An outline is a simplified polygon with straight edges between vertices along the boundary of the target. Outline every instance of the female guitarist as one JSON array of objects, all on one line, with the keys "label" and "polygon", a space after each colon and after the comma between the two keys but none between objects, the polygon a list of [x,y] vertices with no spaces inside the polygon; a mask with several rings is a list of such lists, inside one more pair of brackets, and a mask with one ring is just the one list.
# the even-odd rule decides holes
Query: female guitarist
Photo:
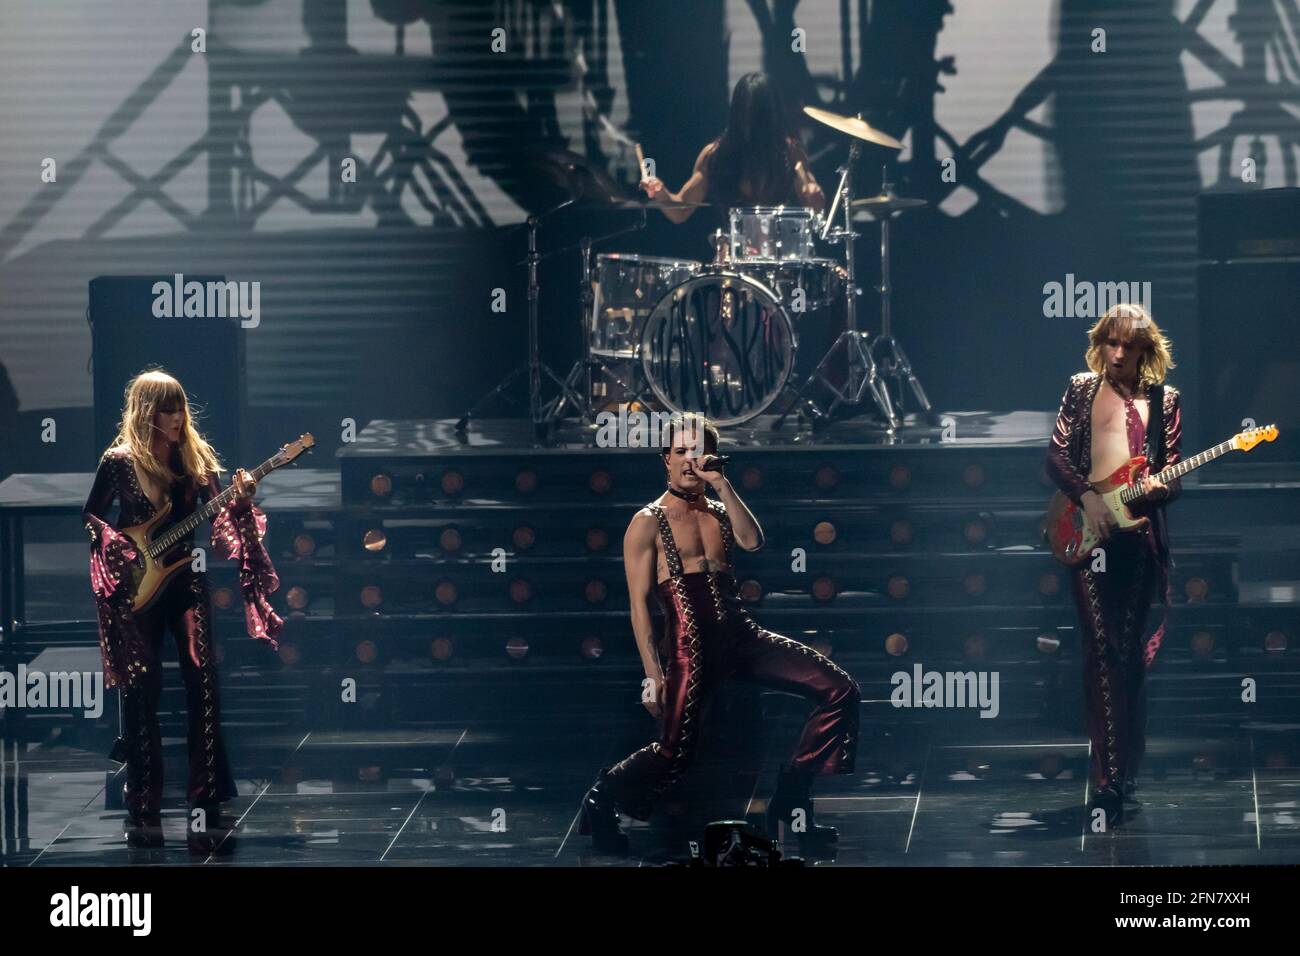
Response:
[{"label": "female guitarist", "polygon": [[[217,676],[211,636],[211,615],[206,575],[186,564],[148,608],[133,611],[131,563],[138,558],[134,542],[119,531],[147,521],[170,503],[169,524],[194,513],[202,495],[207,501],[221,493],[218,456],[193,425],[185,392],[178,380],[160,370],[148,370],[131,379],[125,394],[125,406],[115,443],[103,454],[82,517],[91,540],[90,576],[96,602],[106,687],[120,686],[124,734],[114,755],[126,762],[127,842],[138,847],[161,845],[162,751],[157,711],[162,689],[161,653],[164,630],[170,630],[176,642],[187,696],[189,768],[187,794],[191,821],[203,820],[206,833],[217,828],[219,803],[238,795],[221,736]],[[262,541],[267,518],[252,502],[256,482],[241,468],[234,474],[235,499],[213,517],[211,545],[222,558],[240,561],[240,579],[249,634],[274,646],[283,622],[266,599],[279,585],[278,577]],[[106,517],[115,497],[121,502],[117,522],[110,526]],[[192,541],[185,540],[185,554],[194,551]]]}]

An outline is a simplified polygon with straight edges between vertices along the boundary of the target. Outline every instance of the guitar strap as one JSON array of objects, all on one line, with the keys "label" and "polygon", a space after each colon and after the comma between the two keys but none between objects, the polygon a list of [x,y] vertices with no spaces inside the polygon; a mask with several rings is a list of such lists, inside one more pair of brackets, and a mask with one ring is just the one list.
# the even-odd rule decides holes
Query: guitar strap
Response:
[{"label": "guitar strap", "polygon": [[1150,387],[1148,391],[1149,404],[1148,413],[1148,426],[1146,431],[1145,454],[1150,465],[1147,473],[1154,474],[1165,467],[1166,450],[1164,446],[1163,400],[1164,390],[1163,384],[1157,384]]}]

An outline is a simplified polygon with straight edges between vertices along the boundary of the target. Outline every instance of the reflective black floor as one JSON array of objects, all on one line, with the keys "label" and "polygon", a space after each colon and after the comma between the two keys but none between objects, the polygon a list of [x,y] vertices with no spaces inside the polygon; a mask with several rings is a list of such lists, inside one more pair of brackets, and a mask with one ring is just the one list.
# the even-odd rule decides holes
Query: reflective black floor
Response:
[{"label": "reflective black floor", "polygon": [[[760,814],[775,771],[799,730],[787,721],[769,735],[760,761],[718,748],[702,754],[689,776],[663,800],[652,822],[630,826],[632,855],[624,859],[594,855],[576,827],[576,808],[596,769],[624,757],[623,743],[650,731],[650,723],[611,729],[590,714],[574,713],[522,726],[475,721],[401,732],[338,731],[272,736],[227,723],[242,796],[227,806],[239,827],[216,850],[188,846],[181,780],[184,742],[167,740],[168,792],[164,849],[128,850],[122,836],[122,810],[106,808],[106,788],[120,786],[115,762],[68,747],[5,744],[1,861],[7,866],[204,865],[639,866],[681,860],[708,820]],[[837,857],[817,865],[884,866],[1040,866],[1300,863],[1300,727],[1259,726],[1190,733],[1186,725],[1153,726],[1138,808],[1124,826],[1108,833],[1092,833],[1085,813],[1087,740],[1057,735],[1037,736],[1028,724],[1009,741],[1007,726],[981,740],[978,726],[865,724],[857,774],[819,780],[817,816],[841,831]]]}]

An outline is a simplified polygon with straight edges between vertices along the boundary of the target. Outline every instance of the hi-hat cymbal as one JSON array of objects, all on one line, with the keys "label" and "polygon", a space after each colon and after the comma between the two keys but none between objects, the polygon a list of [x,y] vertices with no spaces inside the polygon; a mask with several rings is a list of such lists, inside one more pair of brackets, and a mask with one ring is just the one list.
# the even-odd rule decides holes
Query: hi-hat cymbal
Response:
[{"label": "hi-hat cymbal", "polygon": [[895,212],[923,207],[928,205],[928,201],[924,199],[903,197],[898,196],[892,193],[881,193],[874,196],[866,197],[852,201],[851,206],[855,213],[863,213],[878,216],[890,215]]},{"label": "hi-hat cymbal", "polygon": [[872,127],[859,117],[847,117],[820,108],[805,106],[803,112],[808,116],[838,131],[873,144],[900,151],[904,147],[901,142],[885,133]]}]

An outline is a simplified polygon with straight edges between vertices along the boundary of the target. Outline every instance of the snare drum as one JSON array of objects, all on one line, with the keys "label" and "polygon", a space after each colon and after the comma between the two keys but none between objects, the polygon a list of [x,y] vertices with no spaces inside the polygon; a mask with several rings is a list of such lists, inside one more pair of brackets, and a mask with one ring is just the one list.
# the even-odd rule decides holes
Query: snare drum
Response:
[{"label": "snare drum", "polygon": [[597,255],[593,281],[594,299],[589,328],[592,355],[613,359],[633,359],[637,354],[641,328],[647,315],[655,305],[668,291],[686,281],[700,269],[701,263],[695,261],[613,253]]},{"label": "snare drum", "polygon": [[811,209],[793,206],[771,207],[739,207],[730,209],[730,257],[732,262],[751,260],[782,261],[792,259],[809,259],[815,257],[814,238],[821,224],[821,215]]}]

